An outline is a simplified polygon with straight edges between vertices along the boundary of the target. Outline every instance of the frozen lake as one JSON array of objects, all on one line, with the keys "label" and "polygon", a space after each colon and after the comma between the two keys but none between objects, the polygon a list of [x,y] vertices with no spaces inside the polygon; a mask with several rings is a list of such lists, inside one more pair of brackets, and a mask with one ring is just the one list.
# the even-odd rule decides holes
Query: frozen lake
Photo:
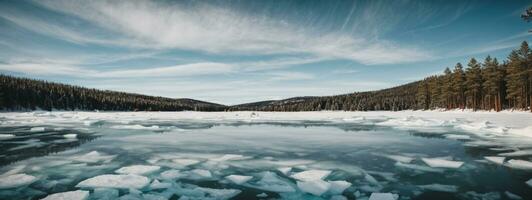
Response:
[{"label": "frozen lake", "polygon": [[210,113],[183,112],[178,113],[29,112],[25,113],[0,113],[0,199],[33,199],[66,197],[72,199],[319,199],[532,199],[532,137],[532,116],[528,113],[503,113],[373,112],[369,113],[347,112],[273,113],[252,112]]}]

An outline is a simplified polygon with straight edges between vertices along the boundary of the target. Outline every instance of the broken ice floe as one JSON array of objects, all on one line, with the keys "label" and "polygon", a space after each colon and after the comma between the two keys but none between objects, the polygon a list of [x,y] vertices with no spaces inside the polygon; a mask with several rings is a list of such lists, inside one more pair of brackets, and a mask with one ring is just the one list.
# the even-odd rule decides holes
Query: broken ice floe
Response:
[{"label": "broken ice floe", "polygon": [[460,168],[463,164],[463,162],[459,161],[454,161],[445,159],[435,158],[422,158],[423,163],[424,162],[431,167],[440,168],[448,168],[453,169]]},{"label": "broken ice floe", "polygon": [[321,180],[328,176],[331,172],[332,171],[327,170],[308,170],[306,171],[305,171],[293,174],[291,177],[298,180],[304,181]]},{"label": "broken ice floe", "polygon": [[396,194],[388,193],[372,193],[369,198],[369,200],[396,200],[400,197]]},{"label": "broken ice floe", "polygon": [[282,178],[276,175],[275,173],[271,172],[266,172],[262,173],[262,178],[258,181],[254,183],[249,183],[245,185],[256,189],[267,191],[281,193],[286,192],[294,192],[296,191],[293,184],[289,181]]},{"label": "broken ice floe", "polygon": [[331,184],[330,186],[330,190],[328,192],[332,194],[341,194],[348,188],[352,185],[350,182],[344,181],[327,181]]},{"label": "broken ice floe", "polygon": [[26,174],[22,173],[23,174],[13,174],[4,176],[0,176],[0,189],[7,189],[21,187],[29,185],[33,183],[38,180],[37,178],[31,175]]},{"label": "broken ice floe", "polygon": [[109,162],[115,158],[115,156],[113,155],[108,155],[101,153],[97,151],[92,151],[88,153],[83,155],[79,155],[71,156],[70,159],[75,161],[82,162],[90,163],[105,162]]},{"label": "broken ice floe", "polygon": [[66,138],[69,139],[73,139],[77,138],[77,134],[66,134],[62,136]]},{"label": "broken ice floe", "polygon": [[103,174],[105,175],[101,175],[87,179],[77,184],[76,187],[85,188],[121,188],[126,189],[130,188],[139,189],[144,187],[149,184],[149,180],[147,177],[133,174],[121,175],[107,174]]},{"label": "broken ice floe", "polygon": [[123,174],[132,174],[143,175],[152,173],[159,170],[160,168],[159,166],[143,165],[133,165],[131,166],[123,167],[115,171],[116,173]]},{"label": "broken ice floe", "polygon": [[167,180],[175,180],[179,178],[184,176],[184,174],[183,174],[178,170],[169,170],[162,172],[160,175],[161,178]]},{"label": "broken ice floe", "polygon": [[245,183],[253,178],[252,176],[233,175],[228,175],[230,176],[226,176],[225,178],[238,185],[241,185]]},{"label": "broken ice floe", "polygon": [[72,191],[59,193],[52,194],[47,196],[43,199],[41,200],[84,200],[88,198],[89,196],[89,191],[77,190],[76,191]]},{"label": "broken ice floe", "polygon": [[403,163],[399,162],[397,162],[396,161],[395,166],[400,168],[414,170],[414,171],[427,172],[433,172],[440,173],[444,171],[443,169],[438,168],[434,168],[420,165]]},{"label": "broken ice floe", "polygon": [[309,181],[297,181],[297,185],[300,190],[317,196],[321,196],[324,193],[330,189],[331,185],[330,183],[322,180],[311,180]]}]

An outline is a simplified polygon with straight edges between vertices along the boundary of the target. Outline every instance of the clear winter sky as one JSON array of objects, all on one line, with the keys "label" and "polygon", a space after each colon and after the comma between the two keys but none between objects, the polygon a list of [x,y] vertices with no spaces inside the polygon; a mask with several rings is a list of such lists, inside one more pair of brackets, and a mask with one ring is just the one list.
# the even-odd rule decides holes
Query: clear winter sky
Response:
[{"label": "clear winter sky", "polygon": [[178,98],[184,97],[226,104],[232,104],[297,96],[326,95],[380,89],[413,81],[440,72],[446,67],[453,67],[456,62],[465,62],[473,56],[483,60],[487,54],[503,59],[524,40],[530,41],[532,35],[526,32],[532,25],[522,20],[519,15],[532,3],[528,1],[510,0],[492,1],[488,0],[470,1],[417,1],[373,0],[363,1],[305,0],[299,1],[275,0],[209,1],[155,1],[43,0],[27,1],[1,0],[0,5],[0,73],[98,88]]}]

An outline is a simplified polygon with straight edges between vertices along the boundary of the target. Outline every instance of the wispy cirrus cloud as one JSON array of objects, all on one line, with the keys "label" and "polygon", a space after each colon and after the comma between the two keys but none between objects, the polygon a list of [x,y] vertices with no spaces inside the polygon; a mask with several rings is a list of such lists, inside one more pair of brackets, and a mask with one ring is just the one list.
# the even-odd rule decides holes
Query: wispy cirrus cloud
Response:
[{"label": "wispy cirrus cloud", "polygon": [[[430,58],[432,54],[412,46],[402,45],[376,37],[368,38],[336,31],[317,31],[309,27],[304,27],[267,16],[252,16],[224,7],[218,7],[204,4],[192,5],[185,5],[151,1],[35,1],[47,8],[83,19],[107,30],[121,34],[127,41],[119,44],[135,47],[158,49],[180,49],[201,51],[219,54],[306,54],[325,59],[343,59],[356,61],[368,65],[418,61]],[[80,37],[70,32],[52,31],[45,30],[46,34],[54,34],[59,38],[64,38],[81,42],[107,42],[100,38],[90,38]],[[23,26],[28,23],[18,23]]]},{"label": "wispy cirrus cloud", "polygon": [[73,77],[98,78],[126,78],[149,77],[179,77],[204,75],[223,74],[231,73],[235,71],[235,67],[233,66],[221,63],[216,63],[206,62],[204,63],[195,63],[171,66],[145,68],[143,69],[128,69],[106,70],[98,70],[72,65],[60,64],[56,63],[52,64],[32,63],[16,63],[0,64],[0,70],[36,75],[61,75]]}]

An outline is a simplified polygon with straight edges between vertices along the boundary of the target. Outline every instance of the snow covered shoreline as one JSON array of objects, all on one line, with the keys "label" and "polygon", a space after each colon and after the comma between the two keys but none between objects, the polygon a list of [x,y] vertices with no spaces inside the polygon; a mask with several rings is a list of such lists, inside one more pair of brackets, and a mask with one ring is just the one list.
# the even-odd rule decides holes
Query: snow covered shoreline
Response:
[{"label": "snow covered shoreline", "polygon": [[45,123],[80,122],[87,125],[99,121],[120,121],[125,124],[130,121],[150,119],[151,120],[163,120],[167,121],[178,120],[234,121],[255,122],[282,121],[316,121],[349,122],[359,122],[369,119],[381,119],[389,121],[379,125],[384,125],[397,127],[401,126],[405,127],[414,126],[418,127],[444,125],[452,124],[460,126],[465,130],[470,129],[473,131],[482,129],[503,134],[512,134],[521,136],[532,137],[532,113],[522,111],[504,111],[500,112],[478,111],[474,112],[458,110],[448,111],[409,111],[369,111],[365,112],[335,111],[291,112],[269,112],[247,111],[221,112],[196,112],[192,111],[174,112],[96,112],[58,111],[48,112],[44,111],[26,112],[0,112],[0,125],[6,125],[18,122],[33,124]]}]

